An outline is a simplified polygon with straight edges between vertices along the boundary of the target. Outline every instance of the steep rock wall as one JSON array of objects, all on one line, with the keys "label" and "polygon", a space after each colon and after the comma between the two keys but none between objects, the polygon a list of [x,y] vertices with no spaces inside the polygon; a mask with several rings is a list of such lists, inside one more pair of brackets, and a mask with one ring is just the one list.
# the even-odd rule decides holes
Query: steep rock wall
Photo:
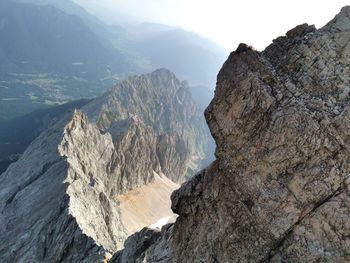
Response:
[{"label": "steep rock wall", "polygon": [[[277,38],[264,52],[258,52],[243,43],[230,56],[219,73],[215,95],[205,114],[209,127],[217,145],[216,154],[217,160],[172,194],[172,208],[179,216],[171,229],[165,227],[162,232],[130,237],[123,252],[114,255],[113,262],[150,262],[159,255],[164,255],[155,262],[206,262],[210,263],[227,262],[350,262],[350,208],[349,123],[350,101],[349,93],[350,29],[350,7],[344,7],[340,13],[324,27],[318,30],[305,24],[292,29],[286,36]],[[136,249],[134,243],[139,243],[142,249]],[[144,239],[149,241],[145,247]]]},{"label": "steep rock wall", "polygon": [[[70,112],[51,126],[32,142],[21,158],[7,169],[0,177],[0,262],[96,262],[122,248],[126,238],[144,226],[164,224],[173,217],[170,207],[170,194],[179,186],[175,183],[182,181],[194,156],[198,156],[194,147],[198,141],[201,148],[205,143],[205,137],[200,137],[202,128],[199,115],[186,87],[168,70],[160,70],[153,73],[133,78],[121,83],[112,91],[94,100],[78,111]],[[143,97],[153,94],[143,105],[139,95],[140,91]],[[145,201],[145,210],[140,220],[139,208]],[[148,109],[153,104],[165,111]],[[127,85],[126,89],[116,93],[117,88]],[[150,120],[145,117],[160,113]],[[103,119],[106,113],[110,119]],[[140,192],[145,199],[140,199]],[[159,192],[152,194],[156,188]],[[162,120],[158,125],[157,118]],[[130,81],[133,85],[127,86]]]}]

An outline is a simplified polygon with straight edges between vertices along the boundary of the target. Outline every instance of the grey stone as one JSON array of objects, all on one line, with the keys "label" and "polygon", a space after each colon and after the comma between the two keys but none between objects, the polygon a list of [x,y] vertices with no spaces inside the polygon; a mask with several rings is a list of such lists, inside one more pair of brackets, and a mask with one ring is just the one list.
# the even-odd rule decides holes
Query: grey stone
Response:
[{"label": "grey stone", "polygon": [[[204,119],[197,110],[186,85],[178,80],[171,72],[164,69],[145,75],[131,77],[117,85],[113,90],[94,100],[78,111],[71,112],[51,126],[35,139],[18,161],[10,166],[0,177],[0,262],[100,262],[123,247],[124,242],[133,229],[139,230],[160,220],[165,216],[173,216],[170,207],[170,194],[185,177],[188,169],[196,167],[204,157],[207,140]],[[160,207],[143,205],[150,211],[134,211],[131,208],[125,209],[122,202],[131,200],[142,206],[142,201],[160,204]],[[147,194],[147,200],[140,200],[140,193]],[[156,189],[161,193],[146,193]],[[136,216],[144,212],[142,220]]]},{"label": "grey stone", "polygon": [[[219,73],[215,96],[205,113],[208,125],[217,144],[216,159],[210,166],[186,183],[172,195],[172,208],[179,216],[174,224],[165,259],[156,261],[181,263],[268,262],[350,262],[350,193],[349,182],[350,166],[349,143],[350,81],[349,74],[350,52],[350,7],[344,7],[340,13],[323,28],[317,30],[304,24],[288,32],[287,36],[278,38],[261,53],[241,44],[230,56]],[[131,255],[128,243],[118,258],[126,254],[138,262],[138,254],[146,262],[152,262],[153,253],[160,253],[155,249],[160,243],[161,238],[157,237],[153,243],[141,253]]]}]

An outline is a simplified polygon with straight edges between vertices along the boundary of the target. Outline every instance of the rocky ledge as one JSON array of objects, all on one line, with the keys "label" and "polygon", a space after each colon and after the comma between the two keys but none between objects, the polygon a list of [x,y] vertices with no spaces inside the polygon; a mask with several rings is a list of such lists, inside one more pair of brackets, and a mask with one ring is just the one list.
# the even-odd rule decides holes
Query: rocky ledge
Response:
[{"label": "rocky ledge", "polygon": [[209,263],[228,262],[350,262],[350,154],[350,77],[349,73],[350,53],[350,7],[344,7],[338,15],[324,27],[317,30],[312,26],[304,24],[293,29],[284,36],[276,39],[261,53],[243,43],[231,54],[219,73],[215,96],[205,113],[208,125],[217,144],[216,159],[210,166],[184,185],[172,195],[172,210],[179,215],[174,225],[165,227],[162,232],[143,231],[129,238],[125,245],[125,249],[114,256],[114,262],[205,262]]}]

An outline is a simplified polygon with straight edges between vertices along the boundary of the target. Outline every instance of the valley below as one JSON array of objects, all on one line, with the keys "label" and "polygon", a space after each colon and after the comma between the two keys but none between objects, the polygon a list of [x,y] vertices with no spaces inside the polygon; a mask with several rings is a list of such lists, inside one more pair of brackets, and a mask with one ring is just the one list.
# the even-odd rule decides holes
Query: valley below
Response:
[{"label": "valley below", "polygon": [[[350,6],[346,6],[331,20],[321,28],[306,24],[298,25],[276,39],[261,52],[242,42],[226,59],[225,50],[209,40],[180,28],[152,23],[116,25],[107,25],[71,0],[4,0],[0,5],[0,263],[92,262],[119,263],[285,263],[350,262],[350,78],[348,73],[350,60]],[[210,88],[216,76],[215,92]]]}]

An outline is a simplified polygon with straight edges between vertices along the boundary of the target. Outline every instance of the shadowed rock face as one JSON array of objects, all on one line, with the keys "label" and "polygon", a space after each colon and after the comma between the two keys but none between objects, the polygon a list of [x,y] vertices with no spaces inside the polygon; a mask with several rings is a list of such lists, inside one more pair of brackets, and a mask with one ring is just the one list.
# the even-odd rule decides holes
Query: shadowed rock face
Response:
[{"label": "shadowed rock face", "polygon": [[166,228],[163,232],[154,234],[153,241],[141,252],[132,245],[145,238],[134,235],[127,241],[125,249],[113,258],[117,262],[155,262],[150,259],[167,251],[157,262],[345,262],[350,261],[350,188],[350,157],[349,153],[350,115],[350,80],[349,73],[350,51],[350,7],[344,7],[341,12],[323,28],[316,30],[313,26],[301,25],[288,32],[286,36],[277,38],[264,52],[258,52],[242,43],[230,56],[219,73],[215,96],[205,113],[208,124],[217,145],[216,154],[217,160],[174,193],[172,197],[172,210],[179,215],[172,229]]},{"label": "shadowed rock face", "polygon": [[[177,183],[183,181],[187,170],[194,160],[200,160],[202,154],[195,151],[197,143],[199,148],[204,146],[206,142],[203,129],[204,125],[186,86],[167,70],[159,70],[150,74],[131,78],[117,86],[110,92],[84,106],[81,111],[76,110],[69,113],[42,133],[28,148],[19,160],[10,166],[7,171],[0,176],[0,262],[97,262],[104,258],[106,252],[113,253],[122,248],[125,239],[135,231],[173,216],[169,203],[171,192],[178,187]],[[146,201],[142,220],[138,221],[138,207],[142,207],[140,196]],[[156,189],[160,190],[152,196],[152,192]],[[148,108],[152,105],[157,105],[154,109]]]}]

